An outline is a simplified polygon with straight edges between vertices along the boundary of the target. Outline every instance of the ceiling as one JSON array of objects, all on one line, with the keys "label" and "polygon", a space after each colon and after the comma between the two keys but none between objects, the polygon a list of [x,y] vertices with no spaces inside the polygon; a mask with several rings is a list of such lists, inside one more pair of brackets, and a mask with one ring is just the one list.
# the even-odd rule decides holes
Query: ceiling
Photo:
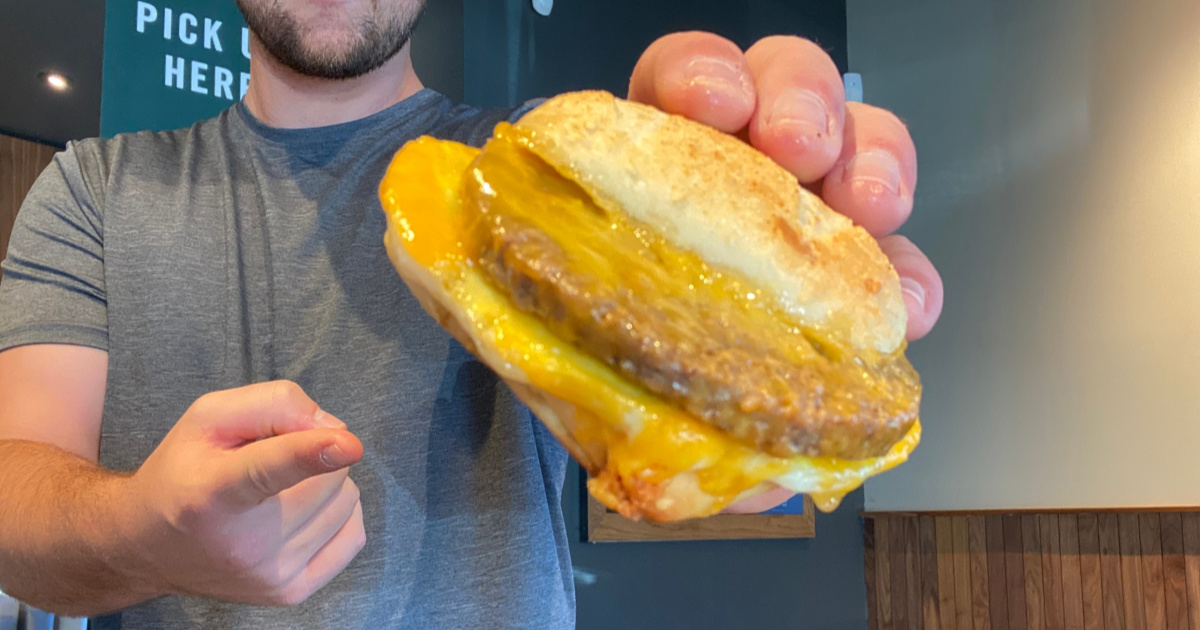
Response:
[{"label": "ceiling", "polygon": [[[101,0],[0,0],[0,97],[0,133],[60,146],[71,140],[99,135],[105,2]],[[55,71],[66,75],[72,82],[71,88],[61,93],[53,91],[40,80],[38,74],[44,71]]]}]

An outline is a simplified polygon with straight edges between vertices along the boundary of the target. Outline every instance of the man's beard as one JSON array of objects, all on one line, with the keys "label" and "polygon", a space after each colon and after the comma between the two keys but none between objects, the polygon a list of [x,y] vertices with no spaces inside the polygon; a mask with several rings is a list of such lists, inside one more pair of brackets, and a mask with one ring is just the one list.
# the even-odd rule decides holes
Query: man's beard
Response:
[{"label": "man's beard", "polygon": [[236,0],[250,30],[259,39],[267,53],[284,66],[304,76],[326,79],[349,79],[359,77],[379,68],[397,54],[407,42],[425,6],[424,0],[417,2],[411,10],[397,14],[369,16],[360,21],[355,44],[350,49],[334,54],[309,50],[305,45],[300,24],[275,2],[251,2]]}]

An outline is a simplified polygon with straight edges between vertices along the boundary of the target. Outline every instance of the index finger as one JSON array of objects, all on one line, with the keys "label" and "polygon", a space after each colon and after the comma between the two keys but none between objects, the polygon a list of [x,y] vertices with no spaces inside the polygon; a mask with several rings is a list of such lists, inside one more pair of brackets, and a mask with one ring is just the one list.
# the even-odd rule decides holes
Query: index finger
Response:
[{"label": "index finger", "polygon": [[640,58],[631,77],[628,99],[650,105],[666,112],[681,115],[727,133],[736,133],[745,127],[754,111],[756,100],[754,83],[742,52],[736,44],[715,34],[700,32],[686,32],[667,35],[655,41]]},{"label": "index finger", "polygon": [[236,446],[259,439],[318,427],[345,428],[345,424],[323,410],[295,383],[286,380],[254,384],[208,394],[197,400],[190,412],[198,415],[202,429],[206,435],[222,446]]}]

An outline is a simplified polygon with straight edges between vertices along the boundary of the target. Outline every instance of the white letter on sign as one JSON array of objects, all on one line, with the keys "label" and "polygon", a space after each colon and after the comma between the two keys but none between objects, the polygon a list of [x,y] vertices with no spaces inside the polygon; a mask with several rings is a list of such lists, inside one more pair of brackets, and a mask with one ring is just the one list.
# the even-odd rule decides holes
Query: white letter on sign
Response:
[{"label": "white letter on sign", "polygon": [[188,45],[195,45],[198,39],[196,32],[194,30],[198,24],[198,20],[193,14],[184,12],[180,16],[179,27],[178,32],[180,41]]},{"label": "white letter on sign", "polygon": [[168,87],[175,87],[178,89],[183,89],[184,78],[184,65],[185,63],[183,58],[176,58],[169,54],[165,55],[165,85]]},{"label": "white letter on sign", "polygon": [[214,66],[214,82],[213,95],[217,97],[223,97],[229,100],[233,100],[231,88],[233,80],[233,73],[228,69],[221,66]]},{"label": "white letter on sign", "polygon": [[241,46],[243,55],[246,59],[250,59],[249,40],[249,31],[247,27],[243,27],[242,30]]},{"label": "white letter on sign", "polygon": [[211,49],[219,52],[223,52],[222,45],[219,36],[219,32],[222,22],[212,20],[209,18],[205,18],[204,29],[204,45],[205,49]]},{"label": "white letter on sign", "polygon": [[153,5],[139,0],[137,7],[137,11],[136,28],[138,33],[144,33],[146,24],[156,21],[158,16],[157,8]]},{"label": "white letter on sign", "polygon": [[207,79],[208,64],[193,60],[191,63],[191,91],[200,94],[208,94],[207,88],[203,84]]}]

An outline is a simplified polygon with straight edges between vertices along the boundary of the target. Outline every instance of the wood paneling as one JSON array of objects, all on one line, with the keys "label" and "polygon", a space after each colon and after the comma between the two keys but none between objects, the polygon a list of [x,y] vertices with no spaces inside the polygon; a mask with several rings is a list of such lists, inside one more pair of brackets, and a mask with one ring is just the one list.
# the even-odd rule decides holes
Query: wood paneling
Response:
[{"label": "wood paneling", "polygon": [[874,557],[877,574],[875,578],[876,590],[876,608],[874,612],[878,615],[878,627],[882,630],[893,630],[895,626],[892,616],[890,567],[892,555],[890,547],[890,531],[891,519],[877,519],[875,523],[873,540],[867,541],[868,545],[874,548]]},{"label": "wood paneling", "polygon": [[1158,514],[1139,514],[1141,546],[1141,560],[1143,583],[1146,626],[1147,630],[1166,630],[1165,614],[1165,598],[1163,588],[1163,568],[1162,563],[1160,518]]},{"label": "wood paneling", "polygon": [[1079,531],[1077,515],[1060,515],[1058,519],[1061,581],[1062,585],[1063,625],[1067,628],[1085,628],[1084,618],[1081,562],[1081,554],[1079,548]]},{"label": "wood paneling", "polygon": [[935,518],[936,526],[938,581],[940,628],[956,629],[954,591],[953,531],[951,517],[943,517]]},{"label": "wood paneling", "polygon": [[1188,630],[1186,571],[1182,527],[1182,516],[1177,513],[1163,513],[1161,517],[1161,542],[1165,615],[1165,625],[1168,630]]},{"label": "wood paneling", "polygon": [[989,515],[984,518],[987,538],[988,591],[991,626],[992,630],[1001,630],[1009,627],[1008,620],[1008,604],[1005,563],[1003,522],[1001,517],[996,515]]},{"label": "wood paneling", "polygon": [[864,534],[870,628],[906,629],[1003,630],[1013,628],[1122,630],[1129,628],[1176,630],[1200,630],[1200,513],[1182,512],[1145,513],[1118,513],[867,515]]},{"label": "wood paneling", "polygon": [[0,135],[0,259],[4,258],[14,222],[21,204],[37,177],[50,162],[58,149],[54,147]]},{"label": "wood paneling", "polygon": [[1189,624],[1193,630],[1200,629],[1200,514],[1182,514],[1185,563]]},{"label": "wood paneling", "polygon": [[1024,581],[1027,625],[1029,630],[1044,630],[1045,613],[1042,564],[1042,539],[1037,515],[1027,514],[1021,516],[1021,529],[1023,548]]},{"label": "wood paneling", "polygon": [[1003,526],[1005,553],[1006,587],[1008,603],[1008,610],[1009,628],[1020,630],[1027,628],[1027,617],[1026,612],[1024,562],[1022,552],[1022,525],[1020,516],[1003,516]]},{"label": "wood paneling", "polygon": [[1042,542],[1042,560],[1045,627],[1049,630],[1064,630],[1065,626],[1064,616],[1062,564],[1060,545],[1059,516],[1055,514],[1043,514],[1037,516],[1037,520]]},{"label": "wood paneling", "polygon": [[969,545],[966,518],[953,518],[952,523],[954,558],[954,596],[956,627],[961,628],[973,628],[973,623],[971,605],[971,597]]},{"label": "wood paneling", "polygon": [[864,573],[866,581],[866,595],[869,625],[867,630],[879,630],[880,626],[877,612],[876,579],[876,566],[874,541],[875,537],[875,520],[867,519],[863,522],[864,562]]},{"label": "wood paneling", "polygon": [[973,630],[991,630],[991,620],[989,599],[987,543],[985,517],[980,514],[966,517],[967,526],[971,589],[970,590]]},{"label": "wood paneling", "polygon": [[1141,541],[1140,536],[1140,522],[1139,515],[1135,513],[1120,513],[1118,519],[1120,554],[1120,563],[1122,579],[1122,596],[1124,604],[1124,627],[1128,630],[1145,630],[1145,612],[1144,591],[1140,558]]},{"label": "wood paneling", "polygon": [[940,582],[936,533],[934,518],[927,515],[919,516],[920,553],[922,618],[925,628],[935,628],[940,626],[939,619],[940,613],[939,590]]},{"label": "wood paneling", "polygon": [[1081,591],[1084,626],[1085,630],[1101,630],[1105,629],[1104,614],[1104,603],[1102,585],[1102,573],[1099,546],[1098,524],[1096,515],[1091,514],[1080,514],[1077,518]]},{"label": "wood paneling", "polygon": [[889,526],[890,539],[890,551],[892,558],[890,569],[891,585],[892,622],[897,630],[904,630],[908,628],[907,564],[910,560],[906,554],[907,518],[893,519]]},{"label": "wood paneling", "polygon": [[1121,569],[1121,556],[1118,526],[1118,518],[1116,514],[1100,514],[1097,521],[1098,531],[1098,544],[1101,567],[1103,607],[1105,628],[1119,629],[1124,627],[1125,619],[1123,596],[1123,585]]}]

